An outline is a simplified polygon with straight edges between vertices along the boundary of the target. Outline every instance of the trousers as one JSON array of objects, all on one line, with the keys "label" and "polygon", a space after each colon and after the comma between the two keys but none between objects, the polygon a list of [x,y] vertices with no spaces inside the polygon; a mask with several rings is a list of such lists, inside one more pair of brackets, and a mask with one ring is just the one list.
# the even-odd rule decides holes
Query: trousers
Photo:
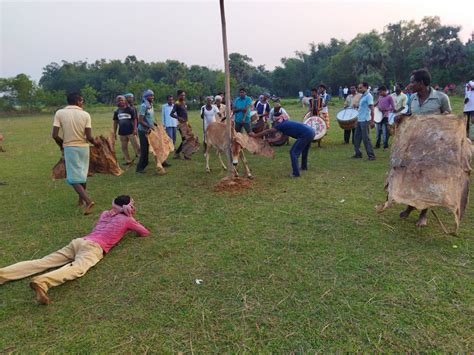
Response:
[{"label": "trousers", "polygon": [[363,141],[365,148],[367,154],[369,158],[375,157],[369,134],[369,122],[365,121],[361,122],[358,122],[355,129],[354,140],[354,147],[356,156],[362,156],[360,149],[361,142]]},{"label": "trousers", "polygon": [[138,172],[142,171],[145,169],[149,162],[149,144],[147,134],[145,131],[138,130],[138,135],[140,143],[140,152],[141,150],[139,161],[137,165],[136,170]]},{"label": "trousers", "polygon": [[292,167],[292,174],[295,176],[300,176],[300,173],[298,164],[298,160],[300,155],[302,156],[301,169],[307,170],[307,161],[310,147],[312,141],[314,137],[313,135],[297,139],[290,150],[290,155]]},{"label": "trousers", "polygon": [[20,262],[0,269],[0,284],[10,281],[19,279],[42,272],[51,268],[60,267],[60,268],[33,278],[32,281],[36,283],[46,292],[51,288],[62,284],[67,281],[73,280],[83,276],[86,272],[103,258],[103,251],[100,245],[92,241],[86,240],[82,238],[78,238],[71,241],[67,246],[40,259]]},{"label": "trousers", "polygon": [[121,147],[122,153],[127,163],[130,163],[132,160],[129,155],[128,146],[128,142],[130,141],[135,152],[135,155],[138,156],[140,155],[140,147],[138,141],[137,136],[136,136],[132,134],[130,135],[120,135],[119,138],[120,136]]}]

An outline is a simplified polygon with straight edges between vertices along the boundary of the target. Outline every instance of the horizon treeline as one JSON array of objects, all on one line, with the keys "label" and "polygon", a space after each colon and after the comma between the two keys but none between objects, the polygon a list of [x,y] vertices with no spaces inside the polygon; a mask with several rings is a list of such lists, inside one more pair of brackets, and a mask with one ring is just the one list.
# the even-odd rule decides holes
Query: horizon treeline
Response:
[{"label": "horizon treeline", "polygon": [[[438,17],[425,17],[421,22],[405,21],[387,25],[382,33],[374,31],[358,34],[349,42],[333,38],[327,43],[311,43],[307,52],[297,51],[294,58],[281,58],[281,64],[271,71],[266,69],[264,65],[255,66],[252,59],[244,54],[230,53],[231,88],[234,95],[239,87],[246,87],[250,95],[256,96],[266,91],[282,97],[296,97],[301,89],[305,91],[321,83],[325,84],[333,94],[337,94],[338,87],[366,81],[373,86],[382,85],[391,85],[397,82],[407,83],[412,70],[424,67],[429,69],[436,84],[443,86],[449,83],[460,84],[469,81],[474,73],[474,33],[465,44],[459,38],[460,27],[443,25]],[[44,66],[42,76],[37,84],[25,74],[20,74],[13,78],[0,78],[0,112],[21,111],[34,112],[46,107],[56,107],[64,104],[66,92],[80,91],[88,104],[112,104],[117,94],[132,92],[139,99],[144,89],[152,88],[158,101],[164,101],[167,95],[175,93],[177,88],[186,90],[188,97],[200,100],[207,95],[213,95],[224,90],[224,72],[220,70],[197,65],[189,66],[177,60],[147,63],[130,54],[122,61],[101,59],[91,63],[85,61],[53,63]]]}]

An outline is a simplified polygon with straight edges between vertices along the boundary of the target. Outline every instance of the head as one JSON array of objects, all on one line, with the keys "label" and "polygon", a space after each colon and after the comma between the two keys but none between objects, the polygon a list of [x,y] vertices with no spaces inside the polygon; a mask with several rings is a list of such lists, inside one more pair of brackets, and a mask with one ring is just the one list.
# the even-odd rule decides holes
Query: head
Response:
[{"label": "head", "polygon": [[318,94],[318,89],[316,88],[312,88],[311,91],[311,96],[316,97]]},{"label": "head", "polygon": [[270,99],[271,96],[270,93],[266,92],[262,95],[264,96],[264,101],[268,101],[266,100]]},{"label": "head", "polygon": [[167,95],[166,100],[167,98],[167,103],[170,105],[172,105],[174,101],[174,99],[172,95]]},{"label": "head", "polygon": [[361,82],[358,86],[358,92],[362,94],[363,94],[368,91],[369,87],[369,86],[367,82]]},{"label": "head", "polygon": [[387,96],[388,92],[386,87],[384,86],[380,86],[378,90],[379,95],[383,97]]},{"label": "head", "polygon": [[318,90],[319,88],[319,93],[322,94],[324,94],[325,93],[327,89],[325,85],[324,84],[320,84]]},{"label": "head", "polygon": [[206,104],[209,106],[211,106],[213,102],[213,97],[211,96],[207,96],[206,100]]},{"label": "head", "polygon": [[274,104],[274,112],[278,113],[279,111],[280,113],[281,108],[281,104],[279,100],[277,101],[275,101]]},{"label": "head", "polygon": [[242,99],[246,97],[247,93],[246,89],[244,88],[240,88],[239,91],[239,95],[241,99],[242,97]]},{"label": "head", "polygon": [[143,94],[143,98],[148,101],[148,102],[153,103],[154,99],[154,92],[150,89],[146,90],[145,90]]},{"label": "head", "polygon": [[130,196],[126,195],[120,195],[114,199],[112,203],[113,211],[117,213],[117,214],[122,213],[130,217],[131,217],[135,214],[136,210],[134,205],[134,201]]},{"label": "head", "polygon": [[218,95],[216,95],[214,99],[216,104],[216,105],[220,105],[222,102],[222,96]]},{"label": "head", "polygon": [[357,93],[357,89],[356,86],[352,85],[350,88],[350,92],[353,96],[354,95]]},{"label": "head", "polygon": [[134,95],[132,93],[128,93],[123,96],[126,98],[127,103],[133,105],[134,103]]},{"label": "head", "polygon": [[399,83],[397,83],[395,87],[395,91],[397,95],[400,95],[402,93],[403,89],[403,84]]},{"label": "head", "polygon": [[67,101],[68,105],[75,105],[83,108],[84,100],[82,96],[82,95],[76,92],[74,92],[67,95]]},{"label": "head", "polygon": [[177,97],[178,101],[182,101],[181,102],[185,100],[186,94],[184,90],[177,90]]},{"label": "head", "polygon": [[125,96],[121,95],[118,95],[116,98],[116,103],[119,108],[123,108],[127,106],[127,102]]},{"label": "head", "polygon": [[417,93],[423,90],[425,90],[430,86],[431,82],[431,76],[427,69],[421,68],[423,69],[419,69],[412,72],[410,78],[410,84],[412,85],[412,89],[414,93]]}]

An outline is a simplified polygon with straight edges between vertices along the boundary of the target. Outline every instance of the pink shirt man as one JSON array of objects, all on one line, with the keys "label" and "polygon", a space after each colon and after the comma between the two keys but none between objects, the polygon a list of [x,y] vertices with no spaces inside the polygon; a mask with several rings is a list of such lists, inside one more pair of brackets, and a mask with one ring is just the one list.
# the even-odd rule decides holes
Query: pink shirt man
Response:
[{"label": "pink shirt man", "polygon": [[391,95],[387,95],[385,96],[380,96],[378,101],[378,105],[377,106],[382,113],[384,118],[388,117],[389,113],[395,111],[395,104],[393,99]]}]

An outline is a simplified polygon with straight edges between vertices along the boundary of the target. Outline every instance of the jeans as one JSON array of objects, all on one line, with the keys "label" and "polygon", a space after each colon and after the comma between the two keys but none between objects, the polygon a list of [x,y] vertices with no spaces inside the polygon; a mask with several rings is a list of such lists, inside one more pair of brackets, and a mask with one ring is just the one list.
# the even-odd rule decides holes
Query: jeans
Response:
[{"label": "jeans", "polygon": [[362,156],[360,149],[361,142],[363,141],[365,148],[367,154],[369,158],[375,157],[375,156],[370,139],[369,132],[369,122],[366,121],[362,122],[358,122],[355,129],[354,140],[354,147],[356,156]]},{"label": "jeans", "polygon": [[247,133],[250,133],[251,130],[250,123],[245,122],[235,122],[235,128],[236,132],[241,132],[242,128],[243,127]]},{"label": "jeans", "polygon": [[177,128],[175,127],[167,127],[165,128],[166,132],[173,142],[173,145],[175,145],[176,141],[176,132]]},{"label": "jeans", "polygon": [[290,155],[292,167],[293,172],[291,173],[295,176],[300,176],[300,173],[298,163],[298,159],[301,154],[302,156],[301,169],[307,170],[307,160],[310,147],[312,142],[314,138],[314,134],[303,138],[298,138],[290,150]]},{"label": "jeans", "polygon": [[140,144],[140,157],[136,169],[137,172],[143,171],[145,169],[149,162],[149,144],[147,134],[147,132],[139,130],[138,133]]},{"label": "jeans", "polygon": [[376,147],[380,147],[380,143],[382,137],[383,140],[383,146],[384,148],[388,148],[389,133],[388,124],[388,117],[384,117],[381,122],[376,124]]},{"label": "jeans", "polygon": [[344,141],[345,143],[349,143],[351,135],[352,132],[352,144],[354,144],[354,139],[355,129],[347,129],[349,130],[344,130]]}]

